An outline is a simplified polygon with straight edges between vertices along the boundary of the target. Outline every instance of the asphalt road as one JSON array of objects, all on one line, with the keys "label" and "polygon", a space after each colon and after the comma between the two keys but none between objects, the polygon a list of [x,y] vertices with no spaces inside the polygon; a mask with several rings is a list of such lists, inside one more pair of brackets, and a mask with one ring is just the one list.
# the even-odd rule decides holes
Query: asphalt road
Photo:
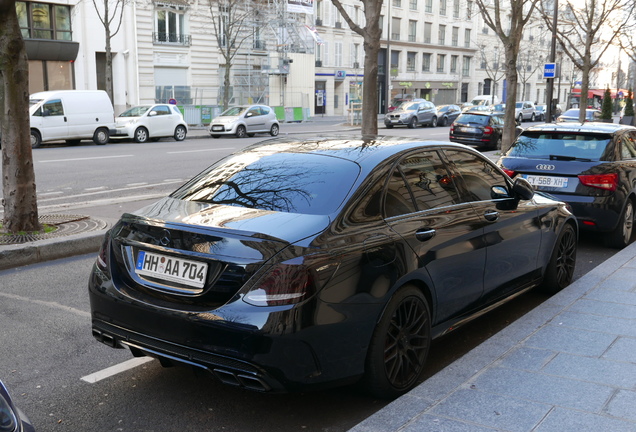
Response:
[{"label": "asphalt road", "polygon": [[[155,361],[127,368],[132,357],[128,351],[111,349],[96,342],[91,336],[89,308],[85,287],[94,256],[79,256],[0,272],[0,343],[5,354],[0,357],[0,376],[39,431],[234,431],[345,431],[388,403],[363,395],[355,386],[321,392],[286,395],[262,395],[224,386],[206,376],[200,376],[185,368],[164,369]],[[114,218],[124,211],[172,191],[176,186],[228,153],[263,138],[246,139],[196,139],[179,143],[167,141],[145,144],[122,143],[104,146],[82,145],[73,147],[59,146],[37,149],[34,153],[40,207],[51,211],[94,212]],[[495,311],[434,342],[425,378],[430,376],[546,299],[541,293],[529,292]],[[602,262],[616,251],[604,248],[598,238],[583,235],[578,253],[576,278]],[[425,134],[432,139],[445,139],[448,128],[424,128],[397,132]]]}]

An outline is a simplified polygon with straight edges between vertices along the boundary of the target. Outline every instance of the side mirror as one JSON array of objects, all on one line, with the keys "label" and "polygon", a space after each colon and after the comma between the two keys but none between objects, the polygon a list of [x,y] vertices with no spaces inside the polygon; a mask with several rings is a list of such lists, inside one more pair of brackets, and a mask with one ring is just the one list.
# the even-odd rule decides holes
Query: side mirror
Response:
[{"label": "side mirror", "polygon": [[529,200],[533,198],[535,192],[531,184],[525,179],[520,177],[516,177],[513,183],[513,192],[519,197],[524,200]]},{"label": "side mirror", "polygon": [[254,114],[253,112],[249,112],[246,114],[246,118],[247,116],[248,118],[253,116]]},{"label": "side mirror", "polygon": [[151,116],[156,116],[157,114],[157,112],[156,111],[152,111],[148,114],[151,118]]}]

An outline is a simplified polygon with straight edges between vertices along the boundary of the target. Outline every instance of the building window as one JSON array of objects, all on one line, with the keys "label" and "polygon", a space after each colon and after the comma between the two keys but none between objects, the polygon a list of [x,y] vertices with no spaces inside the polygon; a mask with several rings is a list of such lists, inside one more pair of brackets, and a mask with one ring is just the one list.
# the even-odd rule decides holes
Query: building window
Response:
[{"label": "building window", "polygon": [[453,73],[457,73],[458,57],[457,55],[452,55],[451,57],[450,72]]},{"label": "building window", "polygon": [[60,5],[55,5],[43,3],[23,2],[16,2],[16,11],[23,39],[42,39],[72,41],[71,20],[70,6]]},{"label": "building window", "polygon": [[445,38],[446,26],[440,24],[438,30],[438,44],[443,46],[444,44],[445,46]]},{"label": "building window", "polygon": [[343,51],[343,46],[342,42],[334,42],[334,48],[335,62],[334,66],[338,67],[342,67],[343,65],[342,59]]},{"label": "building window", "polygon": [[445,16],[447,13],[447,0],[440,0],[440,15]]},{"label": "building window", "polygon": [[407,72],[415,72],[416,64],[416,53],[414,52],[408,52],[407,55]]},{"label": "building window", "polygon": [[408,38],[409,42],[414,42],[416,41],[417,29],[417,21],[411,20],[409,20],[409,34]]},{"label": "building window", "polygon": [[425,0],[425,12],[430,13],[432,13],[433,7],[433,0]]},{"label": "building window", "polygon": [[463,45],[467,48],[470,48],[471,44],[471,29],[465,29],[465,44]]},{"label": "building window", "polygon": [[[154,43],[172,43],[186,45],[190,44],[190,36],[185,34],[185,6],[180,6],[169,4],[165,4],[157,3],[155,13],[155,28]],[[227,16],[223,15],[220,18],[220,35],[224,34],[223,30],[227,22]],[[226,40],[221,41],[222,46],[225,46]]]},{"label": "building window", "polygon": [[424,53],[422,59],[423,59],[422,66],[422,71],[425,72],[430,72],[431,62],[431,54],[429,53]]},{"label": "building window", "polygon": [[424,43],[426,43],[430,44],[432,41],[432,23],[425,23],[424,32]]},{"label": "building window", "polygon": [[455,18],[459,18],[460,14],[460,0],[453,0],[453,17]]},{"label": "building window", "polygon": [[391,27],[391,39],[397,41],[401,40],[400,39],[400,35],[401,19],[399,18],[392,18]]},{"label": "building window", "polygon": [[417,12],[418,8],[417,0],[410,0],[409,3],[409,9]]},{"label": "building window", "polygon": [[457,27],[453,27],[452,30],[452,45],[453,47],[457,47],[458,45],[459,32],[459,28]]},{"label": "building window", "polygon": [[445,66],[445,61],[446,55],[442,54],[438,54],[437,57],[437,72],[444,72]]},{"label": "building window", "polygon": [[471,60],[473,59],[470,57],[464,56],[463,59],[462,74],[465,78],[466,77],[470,76]]},{"label": "building window", "polygon": [[393,0],[392,3],[394,7],[402,8],[401,7],[401,0]]},{"label": "building window", "polygon": [[472,19],[472,14],[473,2],[469,0],[468,2],[467,0],[467,19],[470,20]]}]

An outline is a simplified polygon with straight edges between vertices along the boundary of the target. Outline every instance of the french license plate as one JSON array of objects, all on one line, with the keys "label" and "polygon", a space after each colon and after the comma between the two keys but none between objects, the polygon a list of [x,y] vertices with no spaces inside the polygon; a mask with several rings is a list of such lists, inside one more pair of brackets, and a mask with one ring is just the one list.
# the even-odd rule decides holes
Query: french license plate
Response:
[{"label": "french license plate", "polygon": [[532,186],[537,187],[567,188],[568,183],[568,178],[547,176],[527,175],[522,175]]},{"label": "french license plate", "polygon": [[214,131],[223,131],[225,127],[221,126],[216,125],[218,126],[213,126],[212,129]]},{"label": "french license plate", "polygon": [[468,127],[460,127],[458,128],[460,132],[469,133],[477,133],[480,131],[476,128]]},{"label": "french license plate", "polygon": [[202,289],[205,283],[208,269],[207,263],[205,263],[144,251],[139,251],[135,267],[136,274],[148,276],[168,281],[176,282]]}]

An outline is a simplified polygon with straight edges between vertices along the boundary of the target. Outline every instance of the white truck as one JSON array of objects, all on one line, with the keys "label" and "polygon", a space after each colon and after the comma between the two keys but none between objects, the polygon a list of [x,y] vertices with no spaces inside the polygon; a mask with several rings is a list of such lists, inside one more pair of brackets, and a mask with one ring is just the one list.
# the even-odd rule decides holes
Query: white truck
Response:
[{"label": "white truck", "polygon": [[40,92],[30,95],[30,116],[31,144],[32,148],[37,148],[44,142],[63,140],[70,144],[77,144],[83,139],[91,139],[95,144],[102,145],[108,143],[111,134],[115,132],[116,126],[113,106],[106,92],[99,90],[61,90]]}]

